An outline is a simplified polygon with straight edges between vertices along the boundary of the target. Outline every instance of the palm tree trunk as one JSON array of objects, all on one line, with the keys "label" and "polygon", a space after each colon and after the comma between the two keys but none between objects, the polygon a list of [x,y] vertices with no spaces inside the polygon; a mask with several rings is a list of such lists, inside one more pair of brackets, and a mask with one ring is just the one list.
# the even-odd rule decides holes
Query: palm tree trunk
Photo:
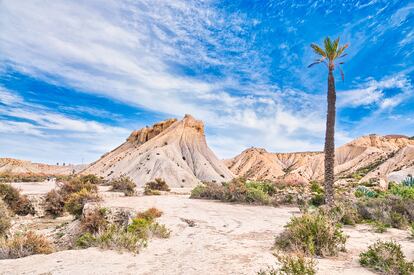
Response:
[{"label": "palm tree trunk", "polygon": [[334,173],[335,151],[335,145],[334,140],[335,126],[336,108],[335,110],[336,99],[336,95],[334,78],[333,73],[330,67],[328,78],[328,91],[327,98],[328,104],[326,125],[325,144],[324,152],[325,154],[325,176],[324,174],[325,195],[326,203],[331,207],[334,203],[334,191],[333,187],[334,181]]}]

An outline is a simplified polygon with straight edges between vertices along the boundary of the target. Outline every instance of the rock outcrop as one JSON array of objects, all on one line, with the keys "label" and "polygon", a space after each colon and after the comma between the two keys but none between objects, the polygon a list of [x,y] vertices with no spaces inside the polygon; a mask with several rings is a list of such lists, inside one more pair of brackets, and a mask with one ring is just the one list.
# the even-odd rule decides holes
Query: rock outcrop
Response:
[{"label": "rock outcrop", "polygon": [[117,177],[123,175],[128,176],[135,181],[138,187],[142,187],[145,183],[158,178],[164,179],[170,187],[192,187],[203,181],[210,181],[220,182],[227,181],[233,178],[233,173],[215,155],[208,147],[205,139],[203,122],[195,119],[191,115],[187,115],[181,120],[171,119],[155,124],[151,127],[146,127],[140,130],[132,132],[125,142],[112,151],[104,155],[98,160],[81,172],[85,174],[90,173],[107,178]]},{"label": "rock outcrop", "polygon": [[[405,136],[399,135],[390,135],[384,136],[370,135],[358,138],[344,145],[337,148],[335,154],[335,173],[338,178],[353,178],[361,182],[368,181],[378,181],[381,186],[385,186],[389,180],[400,181],[408,175],[414,173],[414,141]],[[237,175],[253,179],[295,182],[299,183],[314,180],[323,180],[324,172],[324,154],[320,152],[288,153],[270,153],[262,149],[250,148],[234,158],[225,162],[231,171]]]}]

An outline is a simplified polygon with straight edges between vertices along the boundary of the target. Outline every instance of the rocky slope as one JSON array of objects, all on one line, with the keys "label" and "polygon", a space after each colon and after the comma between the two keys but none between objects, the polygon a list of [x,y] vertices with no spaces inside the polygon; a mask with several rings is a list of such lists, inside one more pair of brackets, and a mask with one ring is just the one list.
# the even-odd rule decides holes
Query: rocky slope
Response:
[{"label": "rocky slope", "polygon": [[[414,172],[414,141],[404,136],[398,135],[381,136],[375,135],[370,135],[358,138],[336,149],[335,172],[338,179],[345,178],[350,178],[360,182],[367,181],[376,181],[383,185],[390,180],[395,180],[399,181]],[[252,179],[283,180],[287,182],[297,182],[295,183],[307,182],[311,180],[322,180],[324,172],[324,155],[320,152],[290,153],[270,153],[262,149],[250,148],[234,158],[225,162],[231,171],[237,175],[242,176]]]},{"label": "rocky slope", "polygon": [[33,163],[29,161],[10,158],[0,158],[0,173],[21,174],[51,175],[68,175],[74,172],[76,173],[86,167],[79,165],[51,165],[39,163]]},{"label": "rocky slope", "polygon": [[116,177],[122,175],[130,176],[140,188],[147,182],[157,178],[162,178],[172,187],[191,187],[202,181],[213,181],[218,182],[227,181],[233,178],[233,174],[214,154],[207,145],[204,133],[204,126],[202,122],[193,118],[192,116],[186,115],[182,120],[170,119],[133,132],[123,144],[103,156],[83,171],[84,174],[91,173],[108,178]]}]

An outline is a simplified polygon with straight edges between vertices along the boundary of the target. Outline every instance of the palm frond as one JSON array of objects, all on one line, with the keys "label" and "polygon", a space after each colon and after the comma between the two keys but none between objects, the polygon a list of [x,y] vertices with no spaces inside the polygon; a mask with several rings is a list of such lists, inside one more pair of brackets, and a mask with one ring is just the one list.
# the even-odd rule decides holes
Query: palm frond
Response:
[{"label": "palm frond", "polygon": [[343,45],[345,46],[340,47],[338,51],[337,50],[335,58],[339,56],[343,57],[344,56],[348,55],[346,54],[345,54],[342,56],[342,55],[346,48],[348,48],[348,44]]},{"label": "palm frond", "polygon": [[334,40],[333,45],[332,51],[333,50],[335,52],[337,52],[340,38],[339,36],[338,38]]},{"label": "palm frond", "polygon": [[316,44],[312,43],[311,46],[311,47],[314,51],[317,54],[321,55],[321,56],[326,58],[327,56],[324,50]]},{"label": "palm frond", "polygon": [[340,57],[339,55],[339,58],[342,58],[348,55],[346,52],[344,55],[343,53]]},{"label": "palm frond", "polygon": [[309,65],[308,64],[308,68],[309,68],[317,64],[319,64],[323,62],[324,61],[318,61],[314,62]]},{"label": "palm frond", "polygon": [[343,82],[344,80],[344,74],[342,69],[340,69],[342,68],[338,66],[339,68],[342,80]]},{"label": "palm frond", "polygon": [[331,59],[332,55],[332,43],[329,37],[326,37],[324,41],[324,45],[326,54],[329,59]]}]

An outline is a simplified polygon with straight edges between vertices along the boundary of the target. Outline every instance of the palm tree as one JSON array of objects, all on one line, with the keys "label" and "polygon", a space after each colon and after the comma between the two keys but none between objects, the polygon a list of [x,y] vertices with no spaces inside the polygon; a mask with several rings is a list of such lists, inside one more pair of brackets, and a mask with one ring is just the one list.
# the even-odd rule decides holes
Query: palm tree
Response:
[{"label": "palm tree", "polygon": [[333,41],[328,37],[324,41],[324,49],[315,44],[311,44],[311,47],[315,53],[319,55],[319,58],[313,63],[308,66],[308,68],[321,63],[325,64],[328,69],[328,84],[327,103],[328,101],[325,140],[325,145],[324,149],[325,157],[325,167],[324,180],[326,203],[331,207],[334,203],[334,190],[333,188],[334,180],[335,144],[334,142],[336,107],[335,108],[336,100],[335,81],[333,73],[336,66],[340,69],[341,76],[344,81],[344,74],[340,66],[343,62],[336,63],[337,60],[347,55],[344,52],[348,45],[339,46],[339,37]]}]

